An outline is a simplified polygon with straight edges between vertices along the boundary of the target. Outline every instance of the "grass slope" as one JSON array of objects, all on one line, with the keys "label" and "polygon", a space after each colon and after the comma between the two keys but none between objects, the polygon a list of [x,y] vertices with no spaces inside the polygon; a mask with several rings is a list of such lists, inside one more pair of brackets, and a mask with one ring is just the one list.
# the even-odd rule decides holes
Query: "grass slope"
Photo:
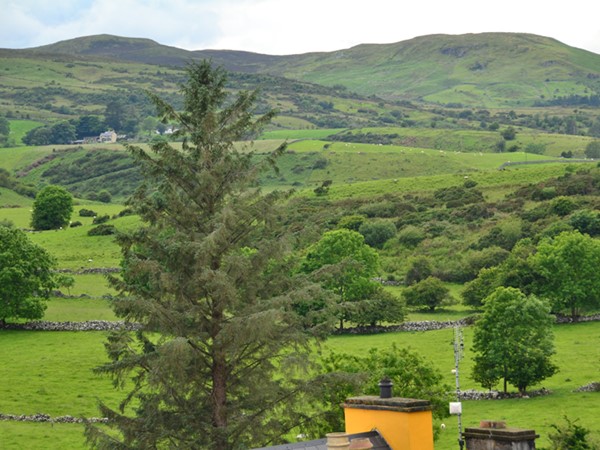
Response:
[{"label": "grass slope", "polygon": [[233,51],[188,52],[147,40],[104,35],[79,38],[33,49],[27,52],[58,52],[64,54],[109,57],[123,60],[156,64],[181,64],[187,59],[201,59],[209,55],[217,63],[236,71],[269,73],[324,85],[342,84],[353,91],[366,95],[377,95],[384,98],[401,98],[424,99],[432,102],[474,104],[487,107],[531,104],[539,99],[572,94],[587,94],[586,87],[598,87],[588,75],[600,72],[600,55],[571,47],[547,37],[521,33],[482,33],[458,35],[431,35],[391,44],[367,44],[327,53],[311,53],[280,57]]}]

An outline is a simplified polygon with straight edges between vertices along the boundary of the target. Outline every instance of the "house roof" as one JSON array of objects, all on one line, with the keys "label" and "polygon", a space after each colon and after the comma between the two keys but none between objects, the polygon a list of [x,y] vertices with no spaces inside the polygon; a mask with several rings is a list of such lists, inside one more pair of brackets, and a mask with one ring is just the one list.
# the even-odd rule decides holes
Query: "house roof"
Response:
[{"label": "house roof", "polygon": [[[252,450],[327,450],[326,438],[316,440],[294,443],[280,445],[268,447],[258,448]],[[348,436],[350,440],[357,438],[369,438],[373,445],[372,450],[392,450],[381,435],[376,431],[366,432],[353,434],[349,434]]]}]

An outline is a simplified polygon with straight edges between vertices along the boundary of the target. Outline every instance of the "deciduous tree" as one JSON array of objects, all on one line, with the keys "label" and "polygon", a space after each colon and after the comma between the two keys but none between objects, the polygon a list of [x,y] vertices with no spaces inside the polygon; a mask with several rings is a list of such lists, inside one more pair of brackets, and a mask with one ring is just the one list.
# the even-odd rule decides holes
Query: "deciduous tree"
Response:
[{"label": "deciduous tree", "polygon": [[71,194],[65,189],[60,186],[50,185],[40,190],[36,196],[33,206],[33,210],[31,222],[32,227],[37,230],[45,230],[58,229],[68,225],[73,211],[73,199]]},{"label": "deciduous tree", "polygon": [[[319,409],[323,411],[321,418],[308,426],[313,435],[321,435],[331,430],[343,429],[343,410],[339,406],[348,396],[363,395],[379,395],[378,382],[386,376],[393,382],[393,390],[394,396],[429,400],[432,404],[434,417],[443,418],[448,416],[448,402],[452,400],[452,389],[443,383],[443,376],[429,362],[416,352],[392,344],[389,348],[373,348],[360,357],[354,354],[332,352],[322,359],[320,372],[324,374],[320,388],[323,392],[318,398]],[[318,427],[315,433],[314,427]]]},{"label": "deciduous tree", "polygon": [[444,301],[449,299],[449,289],[444,285],[442,281],[435,277],[431,276],[408,287],[403,291],[403,295],[406,301],[409,306],[425,307],[432,311],[434,311],[436,307],[440,306]]},{"label": "deciduous tree", "polygon": [[550,359],[554,352],[552,326],[554,321],[548,305],[534,296],[527,296],[515,288],[498,287],[484,302],[484,314],[475,324],[473,349],[477,354],[474,359],[473,379],[488,388],[493,387],[499,380],[503,380],[505,393],[509,383],[517,387],[520,393],[525,394],[528,387],[543,380],[556,372],[557,368]]},{"label": "deciduous tree", "polygon": [[[204,62],[188,66],[188,80],[182,87],[185,108],[180,113],[159,98],[153,98],[164,118],[179,124],[178,136],[185,139],[180,150],[163,141],[152,144],[152,155],[137,146],[128,148],[142,168],[147,181],[129,202],[144,222],[144,227],[119,237],[123,252],[122,276],[112,281],[122,294],[114,301],[115,312],[127,322],[138,322],[142,328],[135,337],[125,332],[114,333],[106,344],[110,361],[98,370],[112,375],[119,387],[132,377],[131,391],[118,412],[102,404],[102,412],[120,433],[89,425],[86,432],[89,442],[97,448],[176,448],[226,450],[261,446],[282,438],[307,410],[298,399],[310,389],[310,381],[304,381],[299,366],[306,367],[309,337],[307,322],[293,312],[293,303],[320,295],[316,285],[307,284],[304,274],[293,275],[290,239],[279,222],[278,203],[284,196],[276,191],[264,196],[253,186],[265,160],[254,158],[251,149],[241,150],[234,145],[267,124],[273,113],[256,117],[252,112],[257,93],[242,92],[230,100],[226,94],[224,71]],[[274,151],[273,158],[283,151],[283,145]],[[133,414],[125,414],[127,404],[133,409]]]},{"label": "deciduous tree", "polygon": [[600,279],[598,275],[598,267],[600,267],[600,241],[577,231],[564,232],[555,237],[544,240],[537,247],[537,252],[531,258],[536,271],[543,277],[544,283],[540,283],[536,293],[549,299],[555,312],[568,311],[574,320],[584,311],[592,310],[600,306]]},{"label": "deciduous tree", "polygon": [[40,319],[43,315],[46,308],[45,301],[51,292],[57,286],[51,270],[55,267],[55,261],[44,249],[32,243],[22,231],[0,225],[0,323],[4,323],[8,319]]},{"label": "deciduous tree", "polygon": [[307,273],[315,273],[316,277],[321,280],[325,288],[331,290],[337,295],[342,306],[339,316],[341,330],[344,325],[344,321],[351,317],[352,311],[358,302],[367,299],[376,292],[378,285],[371,279],[376,275],[379,264],[379,257],[376,251],[364,243],[364,237],[358,232],[343,228],[326,232],[320,240],[308,249],[303,265],[303,271]]}]

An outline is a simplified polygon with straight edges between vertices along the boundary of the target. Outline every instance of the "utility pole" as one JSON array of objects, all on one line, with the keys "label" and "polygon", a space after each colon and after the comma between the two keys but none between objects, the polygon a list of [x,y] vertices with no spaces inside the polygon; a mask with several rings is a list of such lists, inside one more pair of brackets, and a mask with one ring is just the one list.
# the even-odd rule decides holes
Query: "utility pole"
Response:
[{"label": "utility pole", "polygon": [[455,368],[451,371],[455,374],[456,392],[456,403],[450,403],[450,414],[457,414],[458,424],[458,441],[460,450],[462,450],[464,446],[464,441],[462,437],[462,410],[460,385],[459,376],[459,363],[463,356],[464,349],[464,345],[462,329],[458,326],[454,328],[454,350]]}]

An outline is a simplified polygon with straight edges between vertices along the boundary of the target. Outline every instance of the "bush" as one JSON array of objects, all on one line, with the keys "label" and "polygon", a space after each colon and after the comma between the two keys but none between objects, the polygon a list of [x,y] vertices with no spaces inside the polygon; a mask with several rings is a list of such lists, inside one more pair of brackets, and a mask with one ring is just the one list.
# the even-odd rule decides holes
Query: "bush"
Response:
[{"label": "bush", "polygon": [[552,424],[551,426],[555,431],[554,433],[550,433],[548,437],[549,437],[551,444],[550,450],[597,450],[599,447],[593,443],[589,442],[588,438],[589,430],[576,424],[576,420],[571,421],[570,419],[564,416],[565,424]]},{"label": "bush", "polygon": [[358,231],[365,237],[365,243],[375,248],[382,248],[384,244],[396,234],[396,226],[388,220],[380,220],[376,221],[365,222],[361,224]]},{"label": "bush", "polygon": [[114,225],[110,224],[102,224],[95,227],[93,228],[88,231],[88,236],[98,236],[111,235],[116,234],[117,231]]},{"label": "bush", "polygon": [[97,195],[98,202],[99,201],[103,203],[110,203],[112,199],[112,197],[110,193],[106,190],[101,190]]},{"label": "bush", "polygon": [[577,204],[571,199],[567,197],[558,197],[553,200],[551,208],[553,212],[562,217],[567,215],[577,209]]},{"label": "bush", "polygon": [[92,224],[102,224],[110,220],[110,216],[106,214],[106,215],[97,216],[93,219]]},{"label": "bush", "polygon": [[412,248],[415,247],[422,241],[426,238],[426,234],[422,229],[412,225],[407,225],[399,232],[397,237],[398,241],[406,247]]},{"label": "bush", "polygon": [[70,226],[72,228],[80,226],[82,226],[82,222],[78,221],[75,221],[71,223]]},{"label": "bush", "polygon": [[344,216],[339,220],[338,224],[338,228],[344,228],[355,231],[359,231],[359,229],[366,219],[365,215],[360,215],[356,215]]},{"label": "bush", "polygon": [[450,300],[449,291],[442,282],[442,281],[434,277],[429,277],[407,288],[403,291],[403,295],[406,301],[408,306],[426,307],[432,312],[446,300]]},{"label": "bush", "polygon": [[83,208],[79,210],[79,216],[82,217],[93,217],[97,216],[97,213],[95,211]]}]

